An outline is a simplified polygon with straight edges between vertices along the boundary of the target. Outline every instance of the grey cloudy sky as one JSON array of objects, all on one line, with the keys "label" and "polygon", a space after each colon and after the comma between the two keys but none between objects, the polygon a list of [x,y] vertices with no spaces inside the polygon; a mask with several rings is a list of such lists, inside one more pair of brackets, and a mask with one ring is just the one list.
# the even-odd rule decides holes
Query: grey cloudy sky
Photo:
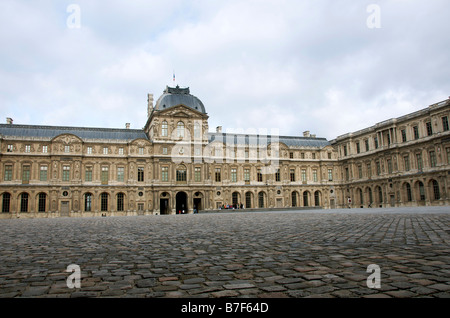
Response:
[{"label": "grey cloudy sky", "polygon": [[[367,0],[275,0],[184,1],[180,0],[146,1],[142,0],[124,1],[35,1],[1,0],[0,8],[0,117],[13,117],[15,124],[56,125],[123,128],[128,121],[132,128],[143,128],[147,118],[147,93],[153,93],[156,101],[167,85],[174,85],[172,77],[175,70],[177,85],[190,87],[191,93],[202,100],[210,117],[209,122],[211,132],[218,125],[228,128],[278,129],[281,135],[300,135],[306,130],[328,139],[367,127],[381,121],[409,113],[448,98],[450,94],[450,24],[448,20],[449,0]],[[67,11],[70,4],[76,4],[80,10],[79,28],[70,28],[74,11]],[[367,11],[370,4],[376,4],[380,10],[379,20],[374,20],[374,11]],[[381,28],[368,28],[367,20],[380,22]]]}]

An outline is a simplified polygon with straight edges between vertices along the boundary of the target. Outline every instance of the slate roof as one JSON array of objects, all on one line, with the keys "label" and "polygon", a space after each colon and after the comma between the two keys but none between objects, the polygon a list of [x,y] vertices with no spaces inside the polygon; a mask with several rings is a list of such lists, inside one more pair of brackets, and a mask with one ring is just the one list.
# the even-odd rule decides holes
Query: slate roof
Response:
[{"label": "slate roof", "polygon": [[90,139],[113,140],[131,141],[138,138],[149,139],[143,130],[131,129],[98,128],[72,127],[50,126],[25,125],[9,124],[0,124],[0,135],[7,137],[19,137],[42,138],[50,140],[55,137],[62,134],[72,134],[84,140]]},{"label": "slate roof", "polygon": [[160,111],[171,107],[176,106],[181,104],[191,108],[199,112],[206,114],[205,108],[203,104],[200,99],[195,96],[190,94],[189,88],[171,87],[167,86],[164,91],[163,95],[160,96],[156,102],[155,106],[155,110]]},{"label": "slate roof", "polygon": [[216,140],[223,143],[232,142],[235,144],[256,145],[264,145],[269,144],[273,141],[277,141],[285,144],[289,147],[319,148],[323,148],[331,144],[325,138],[309,137],[283,136],[277,136],[277,138],[271,136],[255,135],[234,134],[218,133],[209,133],[208,138],[210,143]]}]

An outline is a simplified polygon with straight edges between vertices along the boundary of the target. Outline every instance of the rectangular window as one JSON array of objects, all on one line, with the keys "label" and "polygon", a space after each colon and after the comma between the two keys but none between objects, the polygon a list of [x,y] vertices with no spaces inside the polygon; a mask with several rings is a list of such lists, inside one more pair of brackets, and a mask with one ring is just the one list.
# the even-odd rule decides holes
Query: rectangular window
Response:
[{"label": "rectangular window", "polygon": [[333,176],[332,169],[328,169],[328,179],[329,181],[333,181]]},{"label": "rectangular window", "polygon": [[388,171],[389,174],[392,174],[392,160],[388,159],[387,161]]},{"label": "rectangular window", "polygon": [[8,144],[7,147],[7,152],[13,152],[13,148],[14,148],[12,144]]},{"label": "rectangular window", "polygon": [[370,178],[371,178],[372,174],[371,165],[369,162],[367,165],[367,177]]},{"label": "rectangular window", "polygon": [[381,165],[379,161],[377,161],[376,164],[376,174],[379,176],[381,173]]},{"label": "rectangular window", "polygon": [[345,145],[343,146],[344,156],[347,156],[347,146]]},{"label": "rectangular window", "polygon": [[220,168],[216,168],[215,171],[215,181],[217,182],[221,182],[221,170]]},{"label": "rectangular window", "polygon": [[122,182],[124,182],[124,167],[117,167],[117,181]]},{"label": "rectangular window", "polygon": [[244,181],[248,183],[249,181],[250,183],[250,169],[244,169]]},{"label": "rectangular window", "polygon": [[187,173],[185,169],[183,168],[181,168],[176,170],[176,181],[179,182],[186,182],[187,178]]},{"label": "rectangular window", "polygon": [[163,155],[167,155],[168,153],[168,148],[167,147],[163,147],[162,149],[162,153]]},{"label": "rectangular window", "polygon": [[277,169],[275,173],[275,181],[279,182],[280,180],[280,169]]},{"label": "rectangular window", "polygon": [[436,167],[436,156],[435,151],[431,151],[429,152],[430,160],[430,166],[432,167]]},{"label": "rectangular window", "polygon": [[85,169],[85,181],[90,182],[92,181],[92,166],[87,166]]},{"label": "rectangular window", "polygon": [[301,155],[301,159],[305,159],[305,153],[302,152]]},{"label": "rectangular window", "polygon": [[404,156],[404,167],[405,171],[409,171],[410,169],[409,156],[407,155],[408,156]]},{"label": "rectangular window", "polygon": [[431,122],[427,122],[426,125],[427,136],[431,136],[432,134],[432,126]]},{"label": "rectangular window", "polygon": [[236,168],[232,168],[231,171],[231,182],[237,182],[237,172]]},{"label": "rectangular window", "polygon": [[316,153],[312,153],[312,159],[316,159]]},{"label": "rectangular window", "polygon": [[295,182],[295,169],[290,169],[290,180],[291,182]]},{"label": "rectangular window", "polygon": [[47,181],[47,175],[48,167],[46,166],[41,166],[40,169],[40,181]]},{"label": "rectangular window", "polygon": [[290,152],[289,154],[291,160],[292,158],[293,160],[294,156],[293,152]]},{"label": "rectangular window", "polygon": [[195,167],[194,172],[194,178],[195,182],[201,182],[201,167]]},{"label": "rectangular window", "polygon": [[369,151],[369,140],[367,139],[363,142],[365,142],[365,145],[366,151]]},{"label": "rectangular window", "polygon": [[419,139],[419,133],[418,126],[414,126],[413,128],[413,132],[414,138],[415,140]]},{"label": "rectangular window", "polygon": [[305,182],[307,181],[306,174],[306,169],[302,169],[301,173],[302,177],[302,181]]},{"label": "rectangular window", "polygon": [[29,145],[25,145],[25,151],[26,153],[30,153],[31,149],[31,146]]},{"label": "rectangular window", "polygon": [[65,153],[69,153],[70,151],[70,146],[69,145],[65,145],[64,150]]},{"label": "rectangular window", "polygon": [[48,145],[47,147],[46,145],[42,147],[42,153],[48,153]]},{"label": "rectangular window", "polygon": [[70,166],[63,166],[63,173],[62,180],[65,181],[69,181],[70,179]]},{"label": "rectangular window", "polygon": [[358,155],[360,152],[360,143],[358,142],[356,142],[356,149]]},{"label": "rectangular window", "polygon": [[161,167],[161,181],[168,181],[168,167]]},{"label": "rectangular window", "polygon": [[416,153],[417,168],[420,172],[422,170],[423,166],[422,157],[420,153],[418,153],[417,155]]},{"label": "rectangular window", "polygon": [[406,130],[404,129],[401,130],[402,142],[406,142],[407,140],[406,134]]},{"label": "rectangular window", "polygon": [[318,181],[317,172],[317,170],[313,170],[313,181],[316,182]]},{"label": "rectangular window", "polygon": [[362,172],[362,167],[360,164],[358,167],[358,175],[360,179],[363,177]]},{"label": "rectangular window", "polygon": [[138,167],[138,182],[143,182],[144,180],[144,168],[142,167]]},{"label": "rectangular window", "polygon": [[123,155],[124,153],[124,148],[122,147],[120,147],[118,153],[119,151],[119,155]]},{"label": "rectangular window", "polygon": [[105,147],[103,149],[103,154],[106,155],[108,154],[108,149],[109,148]]},{"label": "rectangular window", "polygon": [[263,180],[262,173],[261,169],[258,169],[257,172],[257,180],[258,182],[262,182]]},{"label": "rectangular window", "polygon": [[378,138],[376,137],[374,137],[374,141],[375,149],[378,149],[379,145],[378,144]]},{"label": "rectangular window", "polygon": [[5,169],[4,178],[5,181],[11,181],[12,179],[12,165],[5,165]]},{"label": "rectangular window", "polygon": [[449,130],[449,126],[448,117],[446,116],[444,117],[442,117],[442,121],[443,131],[447,131]]},{"label": "rectangular window", "polygon": [[89,146],[87,148],[87,154],[92,154],[92,148],[93,147]]},{"label": "rectangular window", "polygon": [[108,184],[109,172],[108,168],[107,166],[103,166],[101,169],[101,183],[104,184]]},{"label": "rectangular window", "polygon": [[348,181],[350,177],[349,172],[349,168],[345,168],[345,177],[347,181]]},{"label": "rectangular window", "polygon": [[144,148],[143,147],[139,147],[139,155],[143,155],[144,153]]}]

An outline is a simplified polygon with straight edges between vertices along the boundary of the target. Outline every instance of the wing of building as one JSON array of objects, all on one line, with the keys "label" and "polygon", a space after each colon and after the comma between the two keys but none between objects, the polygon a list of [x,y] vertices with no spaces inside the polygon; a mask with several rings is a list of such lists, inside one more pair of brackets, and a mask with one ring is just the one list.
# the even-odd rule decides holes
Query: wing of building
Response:
[{"label": "wing of building", "polygon": [[253,133],[225,134],[219,126],[214,132],[209,132],[207,111],[200,99],[190,93],[190,88],[167,87],[153,105],[153,95],[148,94],[148,119],[143,129],[121,129],[22,125],[14,124],[9,117],[6,124],[0,124],[0,218],[31,217],[175,214],[230,208],[249,209],[366,208],[449,204],[450,146],[449,118],[450,112],[450,99],[434,104],[416,112],[382,122],[362,130],[344,135],[330,141],[305,131],[302,136],[283,136]]}]

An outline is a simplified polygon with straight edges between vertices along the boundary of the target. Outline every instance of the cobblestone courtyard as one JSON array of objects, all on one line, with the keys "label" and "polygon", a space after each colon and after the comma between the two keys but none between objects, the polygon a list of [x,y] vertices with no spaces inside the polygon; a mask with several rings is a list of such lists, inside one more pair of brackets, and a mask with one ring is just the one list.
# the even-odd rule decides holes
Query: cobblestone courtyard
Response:
[{"label": "cobblestone courtyard", "polygon": [[[226,212],[183,215],[84,218],[22,219],[0,220],[0,297],[209,297],[409,297],[450,297],[450,207],[420,208],[329,210],[285,212]],[[67,280],[71,274],[65,270],[72,264],[80,265],[81,273],[81,288],[68,288]],[[371,263],[380,266],[381,288],[368,288],[366,279],[372,274],[366,270]]]}]

